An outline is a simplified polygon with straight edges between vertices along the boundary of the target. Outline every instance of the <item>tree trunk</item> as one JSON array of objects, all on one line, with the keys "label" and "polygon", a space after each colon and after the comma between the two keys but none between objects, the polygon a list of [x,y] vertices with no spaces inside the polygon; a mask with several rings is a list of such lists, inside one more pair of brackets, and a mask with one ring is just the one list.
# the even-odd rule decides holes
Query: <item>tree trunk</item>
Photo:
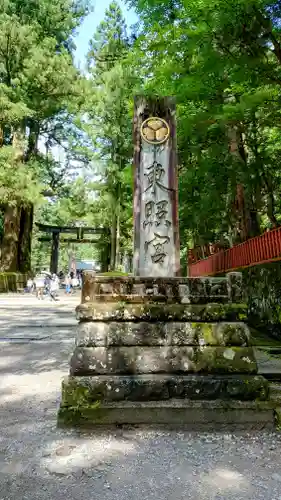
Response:
[{"label": "tree trunk", "polygon": [[260,227],[258,215],[257,210],[253,209],[251,209],[250,211],[249,209],[248,221],[249,219],[247,235],[247,239],[260,235]]},{"label": "tree trunk", "polygon": [[1,270],[5,272],[14,272],[18,271],[18,257],[20,226],[20,217],[21,211],[18,206],[11,206],[7,205],[5,210],[4,219],[4,233],[2,241],[1,250]]},{"label": "tree trunk", "polygon": [[117,217],[115,212],[113,215],[111,231],[111,251],[110,264],[110,268],[113,272],[115,270],[116,266],[116,256],[117,236]]},{"label": "tree trunk", "polygon": [[279,63],[281,64],[281,46],[280,41],[278,37],[279,36],[274,33],[274,28],[273,24],[271,20],[269,20],[269,17],[265,17],[259,9],[255,8],[256,15],[264,30],[265,30],[265,34],[267,35],[273,46],[273,51],[272,51],[275,55]]},{"label": "tree trunk", "polygon": [[110,244],[108,240],[107,239],[101,247],[100,252],[101,272],[108,272],[110,263],[111,252],[110,251]]},{"label": "tree trunk", "polygon": [[25,143],[25,127],[23,123],[20,128],[19,126],[18,128],[13,130],[13,135],[12,144],[14,152],[14,159],[17,161],[23,161],[24,157]]},{"label": "tree trunk", "polygon": [[23,273],[31,272],[31,249],[32,235],[33,219],[33,215],[34,209],[32,204],[28,204],[27,206],[23,206],[21,210],[20,221],[19,241],[18,256],[18,270]]},{"label": "tree trunk", "polygon": [[[31,270],[31,242],[33,219],[33,204],[24,205],[19,201],[15,201],[15,206],[5,205],[4,226],[4,232],[1,244],[1,270],[9,272],[27,272]],[[14,154],[15,166],[24,160],[24,154],[26,143],[25,123],[24,121],[12,130],[12,145]],[[3,141],[3,131],[1,128],[0,133],[0,148]],[[37,142],[33,133],[32,140],[33,145]]]},{"label": "tree trunk", "polygon": [[273,193],[269,193],[268,195],[267,206],[267,213],[268,217],[272,224],[273,229],[274,228],[278,227],[278,221],[275,215],[274,207],[275,205],[274,197]]},{"label": "tree trunk", "polygon": [[236,197],[237,202],[236,206],[237,206],[238,223],[238,227],[239,237],[240,241],[244,241],[247,239],[248,227],[246,209],[245,205],[245,201],[244,188],[242,184],[238,184],[237,186]]},{"label": "tree trunk", "polygon": [[115,263],[115,267],[117,270],[120,264],[120,200],[118,203],[118,208],[116,218],[116,254]]},{"label": "tree trunk", "polygon": [[37,153],[38,146],[39,132],[40,134],[39,124],[35,121],[30,119],[29,128],[28,143],[26,152],[25,157],[25,161],[29,160],[31,156]]},{"label": "tree trunk", "polygon": [[[239,226],[238,231],[240,237],[240,241],[244,241],[256,235],[260,234],[260,227],[258,218],[258,214],[250,197],[249,194],[245,193],[244,187],[241,182],[237,186],[236,197],[237,217]],[[229,145],[230,153],[237,158],[237,160],[243,163],[245,170],[247,167],[247,153],[244,146],[243,136],[239,127],[233,127],[228,130],[229,141],[230,139]]]},{"label": "tree trunk", "polygon": [[267,215],[272,224],[273,229],[274,228],[278,227],[278,221],[275,214],[276,213],[275,206],[274,191],[273,186],[272,175],[263,173],[262,175],[264,183],[265,188],[267,192]]}]

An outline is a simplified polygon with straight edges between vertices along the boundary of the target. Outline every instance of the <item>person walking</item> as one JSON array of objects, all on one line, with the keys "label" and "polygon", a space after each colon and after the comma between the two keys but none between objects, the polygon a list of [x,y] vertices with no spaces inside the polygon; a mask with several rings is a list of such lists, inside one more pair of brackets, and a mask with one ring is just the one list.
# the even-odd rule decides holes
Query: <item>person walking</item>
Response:
[{"label": "person walking", "polygon": [[54,273],[50,281],[50,286],[49,291],[51,300],[56,301],[58,301],[59,281],[59,280],[58,276]]},{"label": "person walking", "polygon": [[39,274],[35,276],[34,282],[36,289],[36,298],[39,300],[43,300],[43,296],[45,285],[45,277],[43,274]]},{"label": "person walking", "polygon": [[82,271],[79,270],[78,276],[79,286],[80,290],[82,287]]},{"label": "person walking", "polygon": [[65,279],[65,292],[67,295],[71,294],[71,279],[70,275],[67,275]]},{"label": "person walking", "polygon": [[75,291],[76,287],[77,289],[79,285],[79,282],[77,276],[73,276],[71,280],[71,286],[73,291]]},{"label": "person walking", "polygon": [[30,277],[27,281],[27,291],[28,293],[32,293],[34,288],[34,283],[32,279]]}]

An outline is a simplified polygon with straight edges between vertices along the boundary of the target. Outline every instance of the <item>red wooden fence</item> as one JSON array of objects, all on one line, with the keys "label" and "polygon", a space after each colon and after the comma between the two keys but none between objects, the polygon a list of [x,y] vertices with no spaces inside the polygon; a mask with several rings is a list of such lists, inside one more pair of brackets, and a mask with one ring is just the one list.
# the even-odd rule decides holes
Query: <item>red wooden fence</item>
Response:
[{"label": "red wooden fence", "polygon": [[204,276],[205,275],[211,276],[217,274],[231,271],[242,268],[278,260],[281,260],[281,226],[279,228],[266,232],[260,236],[252,238],[227,250],[216,253],[206,258],[193,263],[189,260],[188,264],[189,274],[190,277]]}]

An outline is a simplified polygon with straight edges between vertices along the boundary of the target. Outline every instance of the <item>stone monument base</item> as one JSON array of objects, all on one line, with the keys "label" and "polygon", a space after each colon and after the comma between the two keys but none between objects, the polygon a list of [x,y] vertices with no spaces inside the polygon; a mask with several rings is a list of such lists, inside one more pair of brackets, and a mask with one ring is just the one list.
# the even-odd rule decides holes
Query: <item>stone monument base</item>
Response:
[{"label": "stone monument base", "polygon": [[173,399],[175,400],[145,401],[102,402],[95,405],[65,406],[60,407],[57,424],[61,427],[84,427],[88,428],[110,426],[138,426],[142,425],[156,427],[161,426],[191,430],[218,430],[226,429],[249,430],[274,429],[276,424],[276,412],[275,403],[268,402],[224,400],[185,400]]},{"label": "stone monument base", "polygon": [[257,374],[257,367],[248,327],[243,321],[247,308],[242,304],[240,274],[232,273],[224,278],[199,279],[185,278],[157,279],[147,278],[114,278],[96,277],[92,272],[85,272],[81,305],[76,309],[79,322],[75,348],[70,364],[70,376],[63,381],[62,398],[58,419],[59,425],[88,425],[131,424],[178,425],[188,427],[223,425],[274,427],[274,404],[269,401],[269,386],[267,381]]}]

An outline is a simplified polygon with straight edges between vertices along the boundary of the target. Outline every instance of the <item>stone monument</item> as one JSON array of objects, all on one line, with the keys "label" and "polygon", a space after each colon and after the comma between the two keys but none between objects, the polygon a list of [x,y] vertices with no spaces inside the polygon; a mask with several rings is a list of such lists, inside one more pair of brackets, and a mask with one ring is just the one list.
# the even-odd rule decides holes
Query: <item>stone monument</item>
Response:
[{"label": "stone monument", "polygon": [[134,129],[134,156],[135,178],[134,201],[134,272],[135,276],[152,277],[171,277],[178,276],[180,272],[177,184],[176,155],[176,137],[175,114],[176,110],[174,99],[167,98],[148,101],[139,97],[135,102]]},{"label": "stone monument", "polygon": [[70,363],[70,375],[63,381],[61,402],[58,419],[60,424],[82,425],[129,424],[166,424],[198,427],[207,425],[224,424],[273,426],[273,408],[268,401],[268,382],[257,374],[257,367],[248,327],[244,322],[247,310],[242,298],[241,273],[231,273],[224,277],[214,278],[179,278],[179,240],[177,194],[175,105],[173,98],[153,99],[136,98],[135,103],[134,128],[134,159],[135,173],[134,206],[134,277],[112,277],[98,276],[91,272],[84,272],[81,304],[76,308],[78,323],[75,348]]}]

